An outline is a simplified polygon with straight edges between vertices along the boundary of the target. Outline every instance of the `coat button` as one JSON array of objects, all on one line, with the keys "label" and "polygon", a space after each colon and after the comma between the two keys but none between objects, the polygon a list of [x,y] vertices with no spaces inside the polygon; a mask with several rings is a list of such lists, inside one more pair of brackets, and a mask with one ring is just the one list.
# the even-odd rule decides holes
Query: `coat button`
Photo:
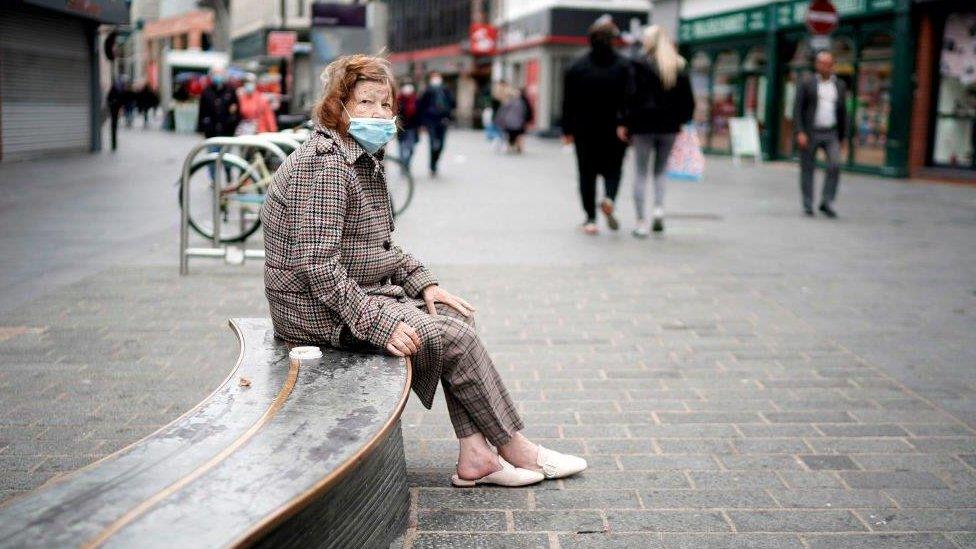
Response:
[{"label": "coat button", "polygon": [[383,243],[383,248],[386,250],[390,250],[392,246],[392,244],[390,240],[385,240]]}]

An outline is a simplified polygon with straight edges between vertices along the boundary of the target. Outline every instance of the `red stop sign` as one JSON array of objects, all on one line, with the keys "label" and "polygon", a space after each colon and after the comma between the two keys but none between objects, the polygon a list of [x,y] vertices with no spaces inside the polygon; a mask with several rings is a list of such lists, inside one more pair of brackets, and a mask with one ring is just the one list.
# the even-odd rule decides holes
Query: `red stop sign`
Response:
[{"label": "red stop sign", "polygon": [[815,35],[828,35],[838,27],[839,17],[835,8],[829,0],[812,0],[808,9],[805,21],[808,29]]}]

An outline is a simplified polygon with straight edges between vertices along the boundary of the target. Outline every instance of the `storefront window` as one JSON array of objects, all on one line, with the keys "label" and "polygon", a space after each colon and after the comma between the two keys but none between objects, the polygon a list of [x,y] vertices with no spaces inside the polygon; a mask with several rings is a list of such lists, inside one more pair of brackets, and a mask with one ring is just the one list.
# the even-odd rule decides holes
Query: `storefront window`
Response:
[{"label": "storefront window", "polygon": [[730,140],[728,118],[738,116],[739,106],[739,95],[738,91],[739,77],[739,55],[732,50],[719,53],[715,62],[711,103],[711,138],[709,144],[710,148],[717,151],[730,152]]},{"label": "storefront window", "polygon": [[710,110],[709,93],[710,83],[711,63],[707,54],[699,51],[691,60],[690,78],[695,102],[693,121],[698,132],[700,141],[705,144],[709,132]]},{"label": "storefront window", "polygon": [[764,129],[765,123],[766,94],[767,80],[765,74],[767,59],[765,48],[755,47],[748,52],[743,62],[742,70],[745,78],[743,104],[743,115],[756,118],[760,129]]},{"label": "storefront window", "polygon": [[[853,39],[847,36],[838,36],[832,39],[831,51],[834,57],[835,63],[834,70],[836,77],[844,81],[848,89],[847,100],[847,110],[850,118],[855,112],[855,99],[854,95],[856,74],[855,59],[855,48]],[[851,139],[841,141],[841,155],[842,163],[846,163],[849,158]]]},{"label": "storefront window", "polygon": [[947,17],[940,60],[940,76],[932,158],[934,164],[945,166],[976,169],[976,157],[973,152],[976,139],[976,40],[972,29],[976,28],[976,13],[952,13]]},{"label": "storefront window", "polygon": [[852,112],[853,119],[854,163],[869,166],[883,166],[885,158],[885,145],[887,140],[891,93],[892,50],[893,36],[888,33],[872,35],[861,51],[857,82],[855,108]]}]

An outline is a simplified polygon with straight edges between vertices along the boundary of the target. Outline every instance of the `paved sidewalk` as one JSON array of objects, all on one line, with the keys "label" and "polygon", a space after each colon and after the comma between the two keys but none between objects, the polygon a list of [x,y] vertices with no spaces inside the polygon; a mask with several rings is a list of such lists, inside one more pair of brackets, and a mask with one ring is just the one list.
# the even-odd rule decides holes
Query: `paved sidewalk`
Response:
[{"label": "paved sidewalk", "polygon": [[[404,416],[412,501],[412,527],[404,540],[407,547],[965,547],[976,546],[976,350],[971,340],[976,326],[976,188],[913,184],[844,174],[836,221],[800,217],[794,166],[783,164],[736,168],[723,159],[710,159],[709,180],[700,184],[672,184],[667,237],[638,241],[629,236],[629,179],[620,196],[625,231],[588,238],[572,229],[579,220],[570,158],[553,142],[531,141],[525,157],[490,154],[473,132],[450,134],[442,179],[420,179],[415,203],[398,224],[399,243],[426,260],[448,287],[476,304],[481,333],[525,416],[529,434],[548,446],[585,455],[592,468],[579,477],[523,489],[451,489],[447,483],[457,452],[442,400],[428,413],[412,399]],[[198,260],[189,278],[177,278],[173,226],[142,237],[150,254],[134,254],[67,285],[48,289],[1,317],[0,342],[0,491],[11,496],[135,440],[188,409],[222,379],[237,353],[225,318],[266,314],[258,264],[236,268]]]}]

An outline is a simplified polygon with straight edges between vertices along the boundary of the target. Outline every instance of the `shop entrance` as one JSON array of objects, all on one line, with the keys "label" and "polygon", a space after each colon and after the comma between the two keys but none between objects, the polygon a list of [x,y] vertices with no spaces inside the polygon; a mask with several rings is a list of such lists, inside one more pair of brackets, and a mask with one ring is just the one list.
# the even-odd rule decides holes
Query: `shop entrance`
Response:
[{"label": "shop entrance", "polygon": [[[880,168],[885,165],[891,99],[892,47],[894,39],[889,26],[873,24],[842,26],[832,38],[832,50],[835,60],[835,71],[838,78],[844,81],[848,88],[847,104],[848,116],[847,140],[842,145],[842,158],[847,167]],[[813,74],[813,53],[805,33],[785,34],[780,46],[780,57],[788,60],[780,74],[780,89],[781,105],[778,138],[778,152],[780,156],[795,158],[793,113],[797,82]]]}]

